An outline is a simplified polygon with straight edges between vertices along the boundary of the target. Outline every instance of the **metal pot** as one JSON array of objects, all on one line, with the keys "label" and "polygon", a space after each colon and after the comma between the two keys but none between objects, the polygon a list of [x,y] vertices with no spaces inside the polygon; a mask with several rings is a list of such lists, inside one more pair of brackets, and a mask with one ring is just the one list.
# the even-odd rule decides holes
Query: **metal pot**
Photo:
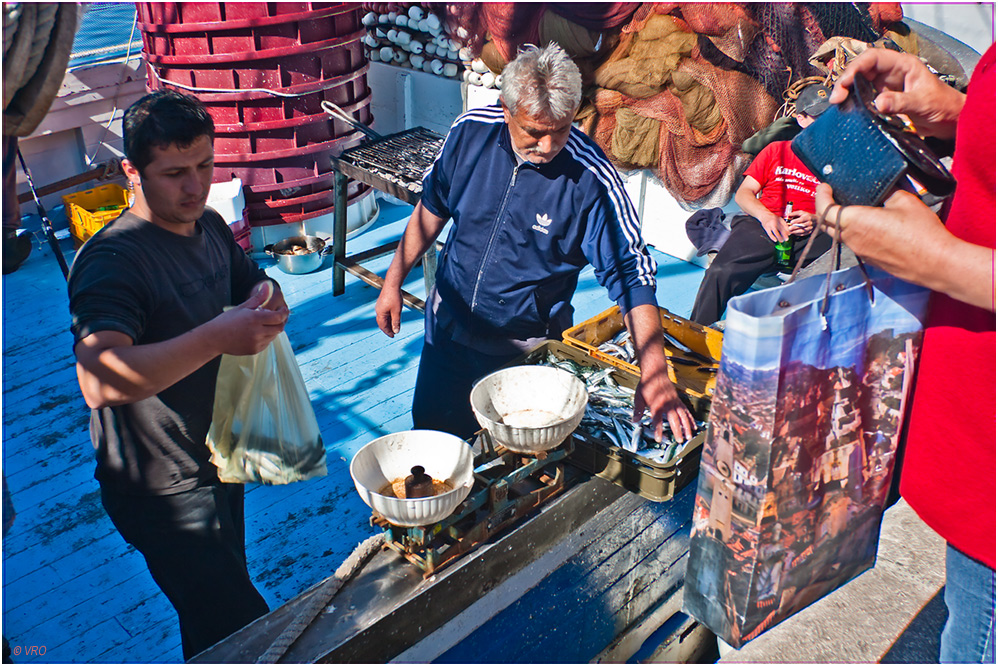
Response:
[{"label": "metal pot", "polygon": [[[332,246],[326,248],[326,241],[318,237],[305,235],[290,237],[263,248],[265,252],[276,259],[279,267],[283,271],[290,274],[303,274],[311,272],[321,267],[324,255],[329,254],[333,250]],[[305,248],[305,252],[301,254],[295,254],[291,252],[296,246]]]}]

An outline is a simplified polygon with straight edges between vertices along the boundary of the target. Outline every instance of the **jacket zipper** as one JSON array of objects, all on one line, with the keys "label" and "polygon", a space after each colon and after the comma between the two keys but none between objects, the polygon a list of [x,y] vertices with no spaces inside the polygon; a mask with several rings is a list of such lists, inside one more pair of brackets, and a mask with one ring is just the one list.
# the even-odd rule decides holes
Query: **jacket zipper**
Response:
[{"label": "jacket zipper", "polygon": [[511,178],[492,228],[491,234],[481,261],[476,279],[471,306],[472,313],[475,310],[480,286],[488,259],[495,241],[500,224],[508,204],[509,197],[517,176],[519,170],[522,165],[518,164],[514,167]]}]

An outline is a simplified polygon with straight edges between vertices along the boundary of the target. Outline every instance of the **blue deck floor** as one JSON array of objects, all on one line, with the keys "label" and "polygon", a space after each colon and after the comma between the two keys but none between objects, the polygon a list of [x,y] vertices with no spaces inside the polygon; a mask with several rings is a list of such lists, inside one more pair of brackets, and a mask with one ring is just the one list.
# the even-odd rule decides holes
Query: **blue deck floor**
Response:
[{"label": "blue deck floor", "polygon": [[[3,277],[3,408],[2,463],[17,515],[3,543],[3,634],[20,652],[17,662],[60,663],[157,663],[182,661],[175,613],[146,570],[142,557],[120,538],[101,507],[88,432],[88,412],[76,384],[65,284],[50,250],[37,246],[19,271]],[[331,297],[331,264],[328,258],[323,269],[308,275],[288,276],[267,261],[268,273],[280,281],[293,314],[286,327],[308,387],[328,453],[328,477],[283,487],[249,486],[246,501],[246,538],[250,574],[273,608],[331,574],[359,542],[374,532],[368,524],[370,512],[357,496],[347,469],[351,456],[371,438],[411,427],[409,409],[422,338],[422,315],[405,309],[400,334],[388,340],[373,323],[376,290],[348,275],[346,295]],[[659,264],[659,304],[682,316],[688,316],[703,269],[654,251]],[[348,244],[351,254],[398,237],[410,208],[382,202],[380,220],[368,231]],[[584,271],[575,297],[576,321],[583,321],[612,305],[590,269]],[[422,276],[418,269],[410,276],[407,289],[422,297]],[[390,256],[365,265],[383,275]]]}]

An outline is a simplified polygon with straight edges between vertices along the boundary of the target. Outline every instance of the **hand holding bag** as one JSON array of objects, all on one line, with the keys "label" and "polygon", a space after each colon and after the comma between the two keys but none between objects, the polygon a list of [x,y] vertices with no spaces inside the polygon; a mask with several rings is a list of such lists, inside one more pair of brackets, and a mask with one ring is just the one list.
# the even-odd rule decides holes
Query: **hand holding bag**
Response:
[{"label": "hand holding bag", "polygon": [[211,461],[219,468],[219,477],[223,482],[244,483],[285,484],[327,474],[325,452],[314,411],[287,335],[282,331],[264,350],[255,355],[243,356],[223,355],[218,373],[212,419],[207,438],[207,444],[212,453]]},{"label": "hand holding bag", "polygon": [[920,349],[929,291],[862,264],[737,297],[730,301],[721,360],[701,462],[684,593],[684,610],[736,648],[874,565],[883,510],[890,485],[902,420]]}]

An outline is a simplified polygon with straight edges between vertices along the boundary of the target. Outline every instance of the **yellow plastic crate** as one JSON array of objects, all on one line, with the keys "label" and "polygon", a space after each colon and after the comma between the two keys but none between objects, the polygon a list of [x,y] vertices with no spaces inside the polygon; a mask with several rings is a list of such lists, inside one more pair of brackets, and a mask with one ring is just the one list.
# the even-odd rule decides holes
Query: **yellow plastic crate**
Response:
[{"label": "yellow plastic crate", "polygon": [[[587,320],[564,331],[562,340],[567,344],[583,350],[591,356],[611,365],[640,375],[640,367],[599,351],[598,347],[624,330],[625,326],[619,307],[615,306]],[[662,326],[665,331],[696,353],[719,362],[724,334],[714,329],[708,328],[673,314],[664,308],[660,308]],[[688,365],[668,363],[670,379],[680,390],[691,396],[712,397],[717,375],[707,375]],[[684,355],[671,349],[669,353],[679,356]]]},{"label": "yellow plastic crate", "polygon": [[114,184],[108,184],[80,192],[62,196],[71,232],[77,248],[105,225],[119,216],[123,210],[129,206],[128,193],[124,187]]}]

